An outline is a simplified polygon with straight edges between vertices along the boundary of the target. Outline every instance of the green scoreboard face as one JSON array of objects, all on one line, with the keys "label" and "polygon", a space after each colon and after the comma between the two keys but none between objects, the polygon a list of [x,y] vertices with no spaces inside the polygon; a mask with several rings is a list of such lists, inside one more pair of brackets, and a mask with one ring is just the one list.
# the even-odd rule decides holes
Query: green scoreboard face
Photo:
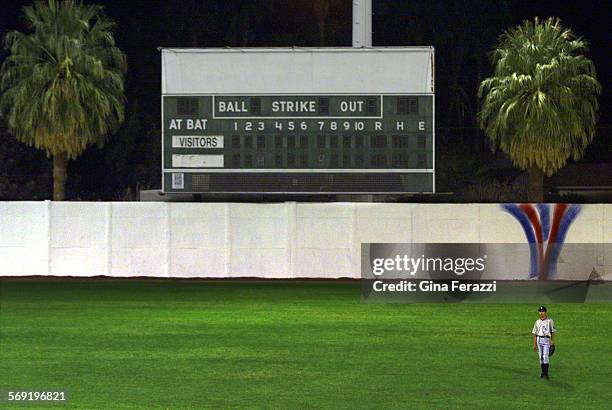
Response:
[{"label": "green scoreboard face", "polygon": [[434,192],[434,108],[432,95],[232,95],[176,96],[163,96],[163,191],[181,193],[384,193]]}]

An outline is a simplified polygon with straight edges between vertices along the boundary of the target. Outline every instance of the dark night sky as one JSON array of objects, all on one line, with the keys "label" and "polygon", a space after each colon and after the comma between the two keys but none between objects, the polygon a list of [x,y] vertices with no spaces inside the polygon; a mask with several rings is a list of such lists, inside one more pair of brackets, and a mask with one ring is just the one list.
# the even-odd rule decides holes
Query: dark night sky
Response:
[{"label": "dark night sky", "polygon": [[[160,75],[158,46],[187,46],[196,45],[204,47],[239,46],[237,28],[228,23],[228,17],[245,4],[265,4],[265,1],[209,0],[150,1],[98,0],[97,4],[104,6],[106,13],[118,23],[117,36],[118,45],[127,53],[129,65],[128,84],[128,96],[148,99],[159,94]],[[425,32],[421,44],[411,43],[407,37],[414,14],[402,4],[419,3],[419,15],[427,15],[426,26],[439,19],[436,30],[443,30],[448,23],[442,14],[458,4],[470,13],[465,17],[471,24],[480,26],[491,25],[491,33],[498,33],[501,28],[520,23],[521,20],[535,16],[557,16],[576,33],[586,38],[591,45],[590,56],[596,64],[600,81],[604,86],[604,94],[601,99],[602,123],[610,123],[610,93],[606,90],[612,68],[609,55],[611,35],[609,29],[612,16],[605,1],[518,1],[499,1],[493,11],[507,13],[503,18],[478,8],[489,7],[489,1],[423,1],[417,2],[373,0],[374,18],[373,45],[430,45]],[[317,46],[317,39],[307,33],[313,25],[307,12],[301,13],[289,8],[273,12],[263,10],[250,27],[248,45],[259,46],[306,45]],[[335,32],[328,40],[328,46],[351,46],[351,0],[335,2],[341,5],[330,11]],[[12,29],[23,29],[19,18],[21,6],[31,2],[3,0],[0,24],[0,33]],[[186,40],[194,26],[200,31],[197,40]],[[438,70],[447,63],[439,51],[436,60]],[[443,50],[446,44],[434,44],[437,50]],[[491,70],[487,65],[485,75]]]}]

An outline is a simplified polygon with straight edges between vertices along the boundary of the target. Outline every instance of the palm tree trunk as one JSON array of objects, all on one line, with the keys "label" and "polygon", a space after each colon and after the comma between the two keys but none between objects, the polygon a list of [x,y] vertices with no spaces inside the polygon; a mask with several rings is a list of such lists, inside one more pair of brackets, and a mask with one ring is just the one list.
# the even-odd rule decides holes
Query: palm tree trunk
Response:
[{"label": "palm tree trunk", "polygon": [[67,177],[67,172],[68,158],[66,153],[64,152],[54,155],[53,160],[53,201],[63,201],[65,198],[65,189]]},{"label": "palm tree trunk", "polygon": [[537,166],[533,166],[528,169],[528,175],[529,179],[528,186],[528,198],[529,202],[534,203],[541,203],[544,201],[543,186],[543,172]]}]

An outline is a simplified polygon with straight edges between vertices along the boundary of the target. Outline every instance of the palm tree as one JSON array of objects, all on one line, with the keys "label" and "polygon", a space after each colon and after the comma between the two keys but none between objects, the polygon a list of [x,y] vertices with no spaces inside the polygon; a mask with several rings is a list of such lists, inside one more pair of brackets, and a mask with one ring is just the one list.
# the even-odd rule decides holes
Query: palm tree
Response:
[{"label": "palm tree", "polygon": [[482,106],[479,116],[480,125],[492,142],[494,149],[499,148],[508,155],[518,168],[529,170],[529,201],[543,202],[543,175],[551,175],[563,167],[569,158],[579,159],[594,137],[598,118],[597,94],[601,93],[601,86],[597,80],[593,62],[584,56],[587,46],[587,42],[561,26],[559,18],[548,18],[542,22],[537,18],[533,21],[525,21],[519,26],[508,30],[501,35],[491,57],[495,75],[482,81],[478,93]]},{"label": "palm tree", "polygon": [[53,158],[54,200],[64,200],[68,160],[80,155],[88,145],[95,143],[100,147],[109,135],[116,131],[124,118],[124,78],[126,67],[125,55],[116,47],[112,30],[114,23],[105,17],[100,6],[83,4],[72,0],[61,1],[51,0],[37,2],[22,9],[30,33],[11,31],[5,35],[5,47],[10,53],[0,69],[0,113],[6,116],[9,130],[19,141],[46,151],[47,155]]}]

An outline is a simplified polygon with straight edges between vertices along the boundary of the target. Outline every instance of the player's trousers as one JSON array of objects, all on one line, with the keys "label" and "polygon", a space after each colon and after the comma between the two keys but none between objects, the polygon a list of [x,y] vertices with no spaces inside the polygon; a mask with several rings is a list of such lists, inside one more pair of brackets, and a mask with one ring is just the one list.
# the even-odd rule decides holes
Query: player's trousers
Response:
[{"label": "player's trousers", "polygon": [[542,364],[548,364],[549,362],[549,358],[550,340],[549,338],[539,337],[537,337],[537,341],[538,351],[541,365]]}]

